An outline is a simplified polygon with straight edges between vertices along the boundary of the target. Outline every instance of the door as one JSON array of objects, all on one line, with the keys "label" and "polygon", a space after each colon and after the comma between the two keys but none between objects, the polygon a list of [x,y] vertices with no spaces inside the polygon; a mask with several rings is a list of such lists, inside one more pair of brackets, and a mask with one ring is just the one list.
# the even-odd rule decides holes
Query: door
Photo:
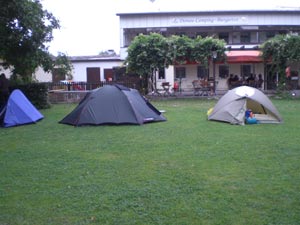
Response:
[{"label": "door", "polygon": [[88,90],[94,89],[100,86],[100,67],[88,67],[87,70],[87,90]]},{"label": "door", "polygon": [[104,77],[106,81],[113,81],[113,69],[104,69]]}]

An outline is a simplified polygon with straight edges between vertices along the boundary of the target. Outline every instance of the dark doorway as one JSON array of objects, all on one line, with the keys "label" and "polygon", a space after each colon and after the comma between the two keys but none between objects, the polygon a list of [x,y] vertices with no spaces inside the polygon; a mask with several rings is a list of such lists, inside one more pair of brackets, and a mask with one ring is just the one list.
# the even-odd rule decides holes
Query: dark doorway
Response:
[{"label": "dark doorway", "polygon": [[113,81],[114,80],[113,75],[113,69],[104,69],[104,77],[106,81]]},{"label": "dark doorway", "polygon": [[89,90],[94,89],[98,87],[99,87],[100,81],[100,67],[89,67],[91,68],[87,68],[87,89]]}]

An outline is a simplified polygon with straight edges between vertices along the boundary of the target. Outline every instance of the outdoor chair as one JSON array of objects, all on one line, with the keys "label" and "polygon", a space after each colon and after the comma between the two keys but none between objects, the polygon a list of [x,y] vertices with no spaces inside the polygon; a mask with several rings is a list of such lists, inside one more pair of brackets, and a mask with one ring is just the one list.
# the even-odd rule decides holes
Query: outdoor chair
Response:
[{"label": "outdoor chair", "polygon": [[194,80],[192,83],[193,85],[194,93],[195,97],[196,95],[201,96],[207,96],[209,95],[210,87],[207,85],[205,85],[205,81]]},{"label": "outdoor chair", "polygon": [[198,80],[194,80],[192,83],[194,91],[194,95],[197,96],[195,95],[200,95],[201,88],[200,84]]},{"label": "outdoor chair", "polygon": [[170,96],[171,95],[170,88],[171,86],[169,82],[163,82],[162,85],[163,91],[163,95],[166,96]]}]

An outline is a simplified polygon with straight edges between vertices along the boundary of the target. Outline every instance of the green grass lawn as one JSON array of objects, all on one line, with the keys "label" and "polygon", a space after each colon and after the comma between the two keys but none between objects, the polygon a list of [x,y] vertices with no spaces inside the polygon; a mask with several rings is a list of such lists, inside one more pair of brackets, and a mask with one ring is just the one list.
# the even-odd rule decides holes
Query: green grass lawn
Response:
[{"label": "green grass lawn", "polygon": [[50,109],[40,111],[46,117],[36,124],[17,127],[0,129],[0,224],[17,225],[74,224],[171,224],[189,225],[196,224],[288,224],[300,224],[300,102],[296,100],[272,100],[283,117],[284,123],[279,125],[265,124],[240,126],[217,122],[207,121],[206,113],[217,101],[196,99],[172,100],[151,101],[157,108],[166,110],[165,116],[169,121],[136,126],[97,126],[75,127],[57,123],[76,106],[72,104],[55,105]]}]

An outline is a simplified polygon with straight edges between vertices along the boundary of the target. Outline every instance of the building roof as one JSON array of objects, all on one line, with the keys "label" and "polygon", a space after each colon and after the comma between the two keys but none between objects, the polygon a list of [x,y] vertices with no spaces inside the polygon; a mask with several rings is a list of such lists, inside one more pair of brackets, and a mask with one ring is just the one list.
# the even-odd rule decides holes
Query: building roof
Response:
[{"label": "building roof", "polygon": [[204,15],[213,14],[237,14],[241,13],[260,14],[266,14],[264,13],[273,14],[279,14],[277,13],[284,14],[300,14],[300,7],[298,8],[288,8],[268,9],[255,9],[244,10],[246,9],[240,10],[215,10],[185,11],[167,11],[147,12],[130,12],[118,13],[115,15],[120,16],[132,16],[153,15],[172,15],[185,14],[183,15],[190,14],[200,14]]},{"label": "building roof", "polygon": [[119,55],[113,56],[105,56],[95,55],[93,56],[72,56],[68,57],[70,61],[75,62],[95,62],[95,61],[99,62],[99,61],[103,62],[110,61],[108,62],[118,61],[122,61]]}]

